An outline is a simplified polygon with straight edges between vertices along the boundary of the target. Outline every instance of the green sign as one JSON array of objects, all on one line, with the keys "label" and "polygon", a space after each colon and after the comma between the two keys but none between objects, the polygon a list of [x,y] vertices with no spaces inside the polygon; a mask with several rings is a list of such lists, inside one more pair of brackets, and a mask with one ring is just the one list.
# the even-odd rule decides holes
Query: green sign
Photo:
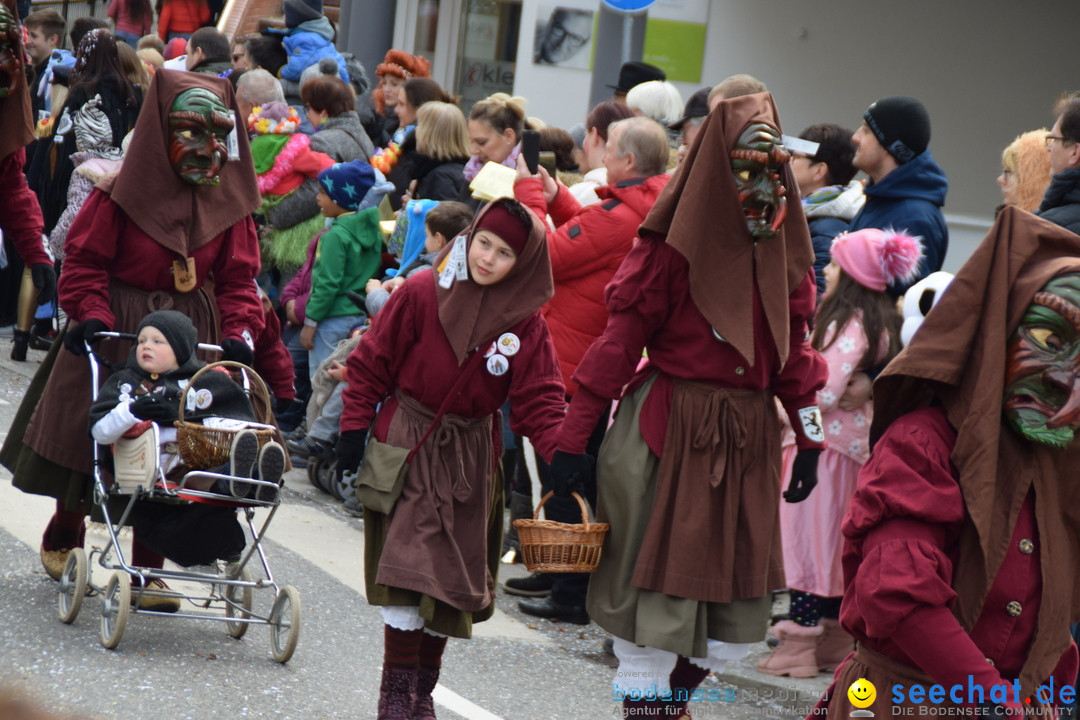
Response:
[{"label": "green sign", "polygon": [[642,58],[644,62],[650,63],[664,70],[669,81],[693,83],[700,83],[701,79],[706,39],[706,24],[659,19],[649,17],[647,20]]}]

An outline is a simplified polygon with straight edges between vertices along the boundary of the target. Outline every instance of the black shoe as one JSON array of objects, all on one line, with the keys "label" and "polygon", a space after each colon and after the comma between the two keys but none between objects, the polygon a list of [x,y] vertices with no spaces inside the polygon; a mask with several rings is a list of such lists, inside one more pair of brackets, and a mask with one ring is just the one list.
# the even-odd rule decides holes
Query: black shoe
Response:
[{"label": "black shoe", "polygon": [[551,620],[583,625],[589,625],[590,617],[583,606],[568,606],[557,603],[550,598],[533,600],[523,600],[518,603],[519,609],[526,614]]},{"label": "black shoe", "polygon": [[30,335],[28,331],[15,330],[13,336],[13,342],[10,359],[21,362],[26,361]]},{"label": "black shoe", "polygon": [[291,454],[303,457],[327,460],[332,460],[334,456],[334,451],[333,447],[329,442],[313,437],[309,434],[304,436],[302,440],[286,440],[286,444]]},{"label": "black shoe", "polygon": [[549,595],[555,579],[549,574],[535,572],[528,576],[509,579],[504,582],[504,589],[507,594],[525,597],[545,597]]}]

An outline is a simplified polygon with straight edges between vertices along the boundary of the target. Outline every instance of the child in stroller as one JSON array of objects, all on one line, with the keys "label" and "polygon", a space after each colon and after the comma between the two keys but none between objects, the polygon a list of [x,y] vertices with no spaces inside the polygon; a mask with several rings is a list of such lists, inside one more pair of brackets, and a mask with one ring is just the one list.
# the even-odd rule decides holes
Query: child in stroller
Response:
[{"label": "child in stroller", "polygon": [[[161,426],[159,465],[166,480],[183,475],[184,470],[177,448],[174,421],[178,420],[182,395],[195,373],[206,364],[195,357],[197,342],[196,329],[188,317],[177,311],[163,310],[150,313],[139,324],[136,344],[124,368],[114,373],[106,380],[90,410],[90,432],[96,442],[106,445],[113,443],[133,430],[137,433],[154,422]],[[223,368],[221,373],[210,371],[200,376],[197,386],[186,394],[185,419],[200,421],[205,425],[230,430],[265,427],[257,422],[249,400],[242,389]],[[258,437],[252,430],[241,430],[234,438],[229,466],[218,471],[237,478],[254,478],[279,484],[285,466],[285,455],[280,443],[269,441],[260,450]],[[254,484],[234,480],[216,480],[212,485],[191,488],[240,497],[249,497],[254,494]],[[264,496],[266,488],[262,485],[259,500],[273,500]]]}]

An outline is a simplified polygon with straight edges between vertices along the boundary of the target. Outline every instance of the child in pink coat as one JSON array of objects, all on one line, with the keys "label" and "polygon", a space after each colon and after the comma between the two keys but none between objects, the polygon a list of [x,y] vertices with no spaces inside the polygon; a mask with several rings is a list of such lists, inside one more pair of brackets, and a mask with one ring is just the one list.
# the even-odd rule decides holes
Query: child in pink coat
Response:
[{"label": "child in pink coat", "polygon": [[[828,383],[817,395],[827,446],[818,459],[819,489],[800,504],[781,503],[780,511],[785,573],[792,598],[789,618],[776,624],[771,633],[781,641],[773,653],[760,661],[757,668],[766,674],[796,677],[813,677],[821,670],[832,670],[853,650],[853,643],[837,621],[843,589],[841,562],[841,525],[860,470],[869,455],[869,436],[872,404],[869,400],[853,410],[842,410],[838,404],[853,373],[879,367],[899,351],[901,316],[886,289],[893,281],[910,279],[923,252],[918,240],[901,233],[871,229],[838,235],[832,246],[832,261],[825,269],[826,286],[811,343],[828,364]],[[790,474],[794,445],[785,451],[785,470]]]}]

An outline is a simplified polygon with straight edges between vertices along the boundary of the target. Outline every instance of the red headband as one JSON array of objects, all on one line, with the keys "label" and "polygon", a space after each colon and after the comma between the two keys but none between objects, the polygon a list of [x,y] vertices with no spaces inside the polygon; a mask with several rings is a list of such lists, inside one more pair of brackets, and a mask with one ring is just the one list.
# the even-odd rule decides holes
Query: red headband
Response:
[{"label": "red headband", "polygon": [[486,230],[498,236],[504,241],[520,256],[525,248],[531,228],[525,226],[520,218],[516,216],[503,206],[497,204],[486,210],[476,228],[476,231]]}]

